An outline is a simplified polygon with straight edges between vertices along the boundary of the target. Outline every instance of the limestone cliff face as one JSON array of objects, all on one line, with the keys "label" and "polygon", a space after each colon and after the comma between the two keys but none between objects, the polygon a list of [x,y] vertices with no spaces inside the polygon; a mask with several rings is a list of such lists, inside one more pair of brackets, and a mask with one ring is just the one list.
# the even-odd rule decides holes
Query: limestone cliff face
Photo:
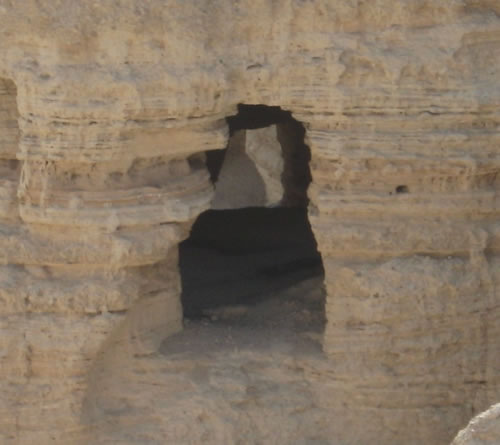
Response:
[{"label": "limestone cliff face", "polygon": [[[81,410],[95,380],[112,378],[121,361],[156,350],[162,338],[181,329],[177,248],[196,216],[209,207],[214,192],[206,169],[192,155],[226,147],[229,133],[224,118],[235,113],[237,103],[279,105],[306,126],[306,141],[311,150],[310,222],[323,257],[327,295],[323,349],[334,367],[325,382],[331,396],[332,421],[345,444],[373,443],[379,433],[385,444],[447,443],[473,415],[500,399],[499,197],[500,9],[496,1],[486,0],[267,1],[149,1],[78,2],[73,0],[0,2],[0,443],[11,444],[83,443],[97,420]],[[335,428],[329,434],[321,443],[335,443]]]}]

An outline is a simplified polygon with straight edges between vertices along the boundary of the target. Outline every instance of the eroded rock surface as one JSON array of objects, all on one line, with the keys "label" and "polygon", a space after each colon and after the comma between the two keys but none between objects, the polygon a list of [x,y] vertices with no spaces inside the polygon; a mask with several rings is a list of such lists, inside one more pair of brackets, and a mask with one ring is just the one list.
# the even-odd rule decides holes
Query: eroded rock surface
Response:
[{"label": "eroded rock surface", "polygon": [[[256,443],[268,441],[266,421],[282,420],[295,405],[304,411],[304,426],[294,430],[298,443],[316,440],[312,432],[320,415],[320,444],[448,444],[470,418],[500,400],[499,210],[500,6],[493,0],[255,1],[148,1],[0,0],[0,443],[7,444],[119,443],[120,428],[126,428],[136,443],[155,443],[163,429],[178,425],[180,437],[202,440],[192,431],[162,402],[144,407],[159,427],[141,432],[142,417],[128,417],[119,398],[125,384],[135,389],[134,400],[145,404],[164,369],[173,382],[162,395],[168,399],[176,382],[191,389],[189,396],[214,408],[190,414],[211,417],[205,437],[230,444],[238,436],[219,423],[221,412],[244,418],[245,408],[214,403],[213,392],[203,393],[206,371],[196,372],[195,355],[175,373],[176,362],[158,351],[165,338],[182,329],[177,247],[198,215],[210,207],[214,190],[200,154],[227,146],[229,133],[226,118],[235,114],[239,103],[279,106],[304,125],[310,154],[309,216],[325,268],[326,322],[321,342],[326,370],[319,377],[284,368],[268,373],[252,397],[252,385],[237,381],[233,393],[249,392],[245,399],[265,404],[266,391],[276,396],[269,411],[247,408],[258,420],[234,420],[235,428],[247,432],[258,423]],[[141,360],[161,354],[161,363],[151,374],[120,371],[151,366]],[[318,409],[303,403],[310,384],[323,399]],[[252,376],[252,359],[232,351],[230,357]],[[263,348],[258,368],[276,366]],[[225,394],[232,394],[231,378],[221,375],[215,387],[227,385]],[[108,388],[109,410],[100,393],[106,382],[117,382]],[[182,415],[182,393],[174,405]],[[186,329],[195,338],[205,333]]]},{"label": "eroded rock surface", "polygon": [[248,135],[246,130],[239,130],[233,135],[229,141],[227,149],[223,159],[223,163],[215,186],[215,192],[211,207],[213,209],[235,209],[249,207],[257,207],[266,206],[271,203],[268,198],[266,183],[254,161],[249,156],[247,149],[247,139]]},{"label": "eroded rock surface", "polygon": [[451,445],[491,445],[500,443],[500,405],[495,405],[483,413],[475,417],[464,430],[461,431]]}]

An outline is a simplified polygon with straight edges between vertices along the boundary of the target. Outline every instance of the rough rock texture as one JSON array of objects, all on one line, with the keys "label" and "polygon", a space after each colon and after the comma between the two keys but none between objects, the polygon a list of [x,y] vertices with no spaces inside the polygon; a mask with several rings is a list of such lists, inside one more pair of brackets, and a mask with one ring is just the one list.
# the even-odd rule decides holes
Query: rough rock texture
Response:
[{"label": "rough rock texture", "polygon": [[[120,413],[121,405],[83,411],[98,395],[96,391],[146,354],[157,354],[160,343],[168,335],[181,329],[177,246],[198,214],[208,208],[214,192],[206,169],[194,154],[227,146],[228,132],[225,117],[235,114],[237,103],[279,105],[304,124],[311,153],[310,220],[324,261],[327,317],[322,346],[331,367],[321,375],[330,418],[329,431],[318,443],[369,444],[381,436],[384,444],[441,444],[449,442],[470,418],[500,399],[499,206],[500,5],[494,0],[346,0],[207,1],[115,0],[96,2],[65,0],[0,1],[0,443],[7,444],[121,443],[88,435],[99,431],[98,423],[121,429],[105,416]],[[191,410],[211,400],[203,391],[186,402]],[[267,435],[243,443],[279,443],[280,436]],[[159,439],[146,430],[136,443],[153,443]],[[282,381],[287,363],[280,360],[277,381]],[[206,443],[225,443],[209,431]],[[127,423],[138,434],[142,425]],[[230,375],[221,384],[232,385]],[[133,396],[141,401],[140,387]]]},{"label": "rough rock texture", "polygon": [[[319,342],[324,321],[321,309],[323,290],[317,280],[305,282],[291,291],[277,292],[258,305],[220,308],[213,314],[213,322],[188,322],[183,332],[166,339],[155,353],[137,356],[132,361],[126,351],[115,352],[112,359],[115,372],[107,373],[105,363],[98,363],[90,380],[90,391],[84,407],[84,419],[93,425],[85,437],[88,443],[150,444],[247,443],[290,443],[305,444],[342,442],[343,433],[334,429],[331,420],[335,403],[335,389],[327,390],[332,363],[323,358]],[[370,431],[358,431],[356,437],[369,437]]]},{"label": "rough rock texture", "polygon": [[215,194],[211,205],[211,209],[232,209],[263,206],[270,207],[281,205],[290,206],[299,206],[305,204],[307,199],[304,192],[308,186],[299,176],[301,171],[300,166],[307,165],[309,159],[303,159],[296,147],[298,138],[300,144],[301,135],[297,135],[293,127],[289,129],[287,124],[279,124],[257,129],[237,130],[230,138],[220,171],[215,184]]},{"label": "rough rock texture", "polygon": [[464,430],[461,431],[451,445],[491,445],[500,443],[500,405],[495,405],[483,413],[475,417]]},{"label": "rough rock texture", "polygon": [[249,157],[254,163],[261,177],[265,187],[265,194],[268,205],[278,205],[282,202],[284,195],[284,190],[282,180],[284,169],[284,159],[281,146],[278,140],[277,127],[274,125],[263,129],[255,130],[247,130],[246,139],[246,151]]},{"label": "rough rock texture", "polygon": [[254,160],[251,159],[247,150],[247,137],[249,132],[262,130],[240,130],[235,132],[229,140],[228,147],[224,156],[222,166],[215,185],[215,191],[213,200],[211,204],[211,209],[234,209],[248,207],[255,207],[266,206],[270,203],[266,191],[266,186],[263,178]]}]

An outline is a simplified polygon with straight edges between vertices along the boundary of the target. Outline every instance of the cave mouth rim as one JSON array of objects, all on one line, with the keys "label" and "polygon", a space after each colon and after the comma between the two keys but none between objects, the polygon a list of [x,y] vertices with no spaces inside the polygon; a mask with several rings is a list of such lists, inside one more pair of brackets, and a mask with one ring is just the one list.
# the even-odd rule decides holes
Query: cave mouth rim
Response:
[{"label": "cave mouth rim", "polygon": [[[307,161],[303,166],[307,171],[307,183],[303,185],[305,196],[312,181],[310,170],[310,162],[311,156],[309,147],[305,143],[306,129],[304,124],[293,117],[292,112],[284,109],[279,106],[269,106],[262,104],[249,104],[239,103],[237,114],[226,117],[230,138],[239,130],[250,130],[264,128],[274,125],[287,124],[292,126],[300,137],[297,145],[306,151],[305,157]],[[309,219],[309,199],[301,205],[288,207],[289,211],[303,212],[306,230],[310,233],[313,247],[319,263],[320,272],[313,276],[298,281],[297,285],[311,278],[319,278],[321,283],[319,286],[323,291],[321,306],[322,319],[320,328],[323,333],[326,323],[325,307],[326,301],[326,293],[324,289],[324,265]],[[178,245],[181,257],[183,247],[193,242],[193,231],[200,219],[209,212],[222,214],[230,212],[235,209],[210,209],[198,215],[194,222],[188,237]],[[190,321],[205,318],[200,316],[194,317],[187,314],[185,299],[184,266],[182,258],[179,258],[179,265],[181,280],[181,299],[184,319]],[[259,206],[247,206],[237,210],[244,212],[253,210],[272,213],[275,207]],[[213,183],[217,184],[218,174],[214,175],[210,169],[207,162],[207,166]],[[209,152],[227,153],[230,141],[224,149],[213,150]],[[223,158],[220,167],[225,163]]]},{"label": "cave mouth rim", "polygon": [[[295,305],[297,312],[303,311],[313,313],[319,321],[316,327],[323,335],[326,322],[325,308],[326,300],[324,264],[308,219],[307,208],[299,207],[248,207],[239,209],[207,210],[198,216],[189,237],[179,244],[179,268],[181,283],[180,297],[184,321],[215,320],[221,312],[227,313],[244,309],[246,315],[248,309],[249,317],[229,317],[225,321],[234,322],[244,319],[248,322],[254,309],[279,301],[285,305]],[[319,300],[311,300],[308,295],[318,291],[321,295]],[[213,238],[206,234],[222,221]],[[289,221],[288,227],[282,228],[282,221]],[[269,226],[262,237],[262,226]],[[298,295],[299,289],[304,289],[304,295]],[[250,324],[258,326],[258,322]]]},{"label": "cave mouth rim", "polygon": [[[298,205],[309,206],[308,190],[313,180],[310,169],[311,153],[310,147],[305,142],[307,130],[305,123],[295,118],[292,111],[285,109],[278,105],[250,104],[239,102],[237,106],[237,113],[225,116],[229,137],[225,148],[204,151],[206,167],[209,173],[211,183],[215,187],[227,153],[231,145],[231,141],[237,131],[256,130],[276,126],[277,132],[277,137],[285,163],[281,176],[281,180],[286,193],[289,193],[290,187],[285,184],[286,176],[293,176],[292,181],[296,181],[296,185],[300,190],[299,194],[304,196],[300,199],[304,202]],[[295,140],[300,141],[294,153],[286,153],[285,147],[288,143],[282,139],[285,133],[292,134]],[[302,157],[302,169],[290,172],[290,163],[293,157],[298,155]]]},{"label": "cave mouth rim", "polygon": [[236,131],[240,129],[244,130],[248,130],[265,128],[270,126],[293,121],[301,125],[305,128],[301,122],[294,118],[292,112],[277,105],[253,104],[241,103],[237,103],[237,113],[226,117],[225,119],[229,129],[229,134],[231,135]]}]

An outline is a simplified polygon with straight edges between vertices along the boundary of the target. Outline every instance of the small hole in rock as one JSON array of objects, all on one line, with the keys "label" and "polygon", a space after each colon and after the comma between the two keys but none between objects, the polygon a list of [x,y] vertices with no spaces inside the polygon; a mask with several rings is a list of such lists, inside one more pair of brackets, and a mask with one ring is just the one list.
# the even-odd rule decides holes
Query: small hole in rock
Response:
[{"label": "small hole in rock", "polygon": [[396,193],[401,194],[409,193],[409,189],[408,186],[404,185],[400,185],[396,187]]}]

